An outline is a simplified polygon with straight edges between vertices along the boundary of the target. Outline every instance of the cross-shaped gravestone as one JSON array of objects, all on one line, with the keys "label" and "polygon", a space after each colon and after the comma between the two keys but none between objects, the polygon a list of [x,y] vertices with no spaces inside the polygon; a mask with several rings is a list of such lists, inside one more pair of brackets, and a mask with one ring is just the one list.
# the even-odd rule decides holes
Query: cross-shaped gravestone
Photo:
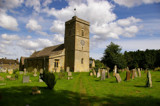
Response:
[{"label": "cross-shaped gravestone", "polygon": [[23,76],[23,83],[28,83],[29,81],[29,76]]}]

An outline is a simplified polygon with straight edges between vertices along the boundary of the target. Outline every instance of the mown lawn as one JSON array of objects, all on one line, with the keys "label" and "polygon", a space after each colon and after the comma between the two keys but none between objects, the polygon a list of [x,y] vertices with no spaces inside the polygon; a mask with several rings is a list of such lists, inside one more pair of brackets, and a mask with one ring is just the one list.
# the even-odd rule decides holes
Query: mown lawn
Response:
[{"label": "mown lawn", "polygon": [[[1,85],[0,88],[0,106],[27,106],[25,105],[34,106],[50,106],[48,105],[55,106],[61,105],[66,106],[64,105],[73,106],[80,106],[78,105],[84,106],[88,105],[86,106],[113,105],[142,105],[140,106],[160,105],[160,72],[157,72],[151,71],[153,86],[152,88],[147,88],[145,87],[146,81],[146,75],[147,74],[142,71],[142,77],[139,77],[133,80],[128,81],[124,81],[126,73],[127,72],[120,73],[120,75],[123,81],[120,83],[116,83],[116,81],[115,77],[111,77],[110,79],[106,79],[105,81],[101,81],[100,78],[92,77],[94,76],[89,76],[89,73],[73,73],[73,78],[72,80],[68,80],[65,78],[61,79],[57,79],[57,82],[55,86],[54,90],[48,90],[46,84],[43,82],[38,82],[38,77],[34,77],[30,74],[29,73],[31,82],[29,83],[22,83],[22,75],[20,75],[18,80],[12,81],[8,80],[2,81],[0,81],[0,83],[6,83],[6,85]],[[35,86],[39,87],[40,91],[41,89],[41,94],[37,95],[33,95],[31,94],[32,90],[32,87],[36,87]],[[2,73],[0,73],[0,77],[1,76],[5,77],[8,74]]]}]

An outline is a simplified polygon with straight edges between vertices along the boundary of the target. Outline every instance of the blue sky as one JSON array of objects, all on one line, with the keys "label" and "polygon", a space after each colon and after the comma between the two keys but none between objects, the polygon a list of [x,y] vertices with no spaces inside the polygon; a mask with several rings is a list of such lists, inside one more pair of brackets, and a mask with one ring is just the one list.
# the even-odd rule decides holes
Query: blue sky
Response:
[{"label": "blue sky", "polygon": [[122,47],[122,52],[127,51],[131,51],[151,49],[160,49],[160,0],[0,0],[0,59],[5,57],[14,59],[23,56],[29,57],[35,50],[40,50],[45,47],[60,44],[64,42],[64,25],[65,21],[71,19],[74,14],[74,8],[76,8],[76,15],[81,18],[90,22],[90,57],[97,59],[101,58],[106,47],[110,42],[114,42]]}]

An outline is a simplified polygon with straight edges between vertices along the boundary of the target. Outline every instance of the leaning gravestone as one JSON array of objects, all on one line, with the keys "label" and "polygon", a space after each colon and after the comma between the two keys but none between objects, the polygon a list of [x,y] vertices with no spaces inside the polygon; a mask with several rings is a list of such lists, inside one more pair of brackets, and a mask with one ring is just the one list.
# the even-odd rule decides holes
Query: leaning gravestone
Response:
[{"label": "leaning gravestone", "polygon": [[38,69],[34,68],[34,72],[33,76],[36,77],[37,75],[37,70]]},{"label": "leaning gravestone", "polygon": [[96,72],[93,68],[93,75],[96,76]]},{"label": "leaning gravestone", "polygon": [[23,83],[28,83],[29,81],[29,76],[23,76]]},{"label": "leaning gravestone", "polygon": [[72,79],[72,72],[68,72],[68,80],[71,79]]},{"label": "leaning gravestone", "polygon": [[66,72],[70,72],[70,67],[67,67],[66,70]]},{"label": "leaning gravestone", "polygon": [[102,70],[101,80],[105,80],[105,70]]},{"label": "leaning gravestone", "polygon": [[149,70],[147,73],[147,82],[146,86],[148,87],[152,87],[152,85],[151,74]]},{"label": "leaning gravestone", "polygon": [[119,74],[117,72],[115,76],[116,78],[116,80],[118,83],[121,82],[121,78]]},{"label": "leaning gravestone", "polygon": [[138,74],[140,78],[141,76],[141,72],[139,67],[138,69]]},{"label": "leaning gravestone", "polygon": [[126,81],[130,80],[130,71],[126,71]]}]

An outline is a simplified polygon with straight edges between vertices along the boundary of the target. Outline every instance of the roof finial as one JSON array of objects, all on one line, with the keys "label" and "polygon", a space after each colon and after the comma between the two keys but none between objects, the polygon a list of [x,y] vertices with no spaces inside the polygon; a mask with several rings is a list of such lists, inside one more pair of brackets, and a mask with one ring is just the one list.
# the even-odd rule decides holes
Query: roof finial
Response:
[{"label": "roof finial", "polygon": [[76,16],[76,8],[74,8],[74,16]]}]

